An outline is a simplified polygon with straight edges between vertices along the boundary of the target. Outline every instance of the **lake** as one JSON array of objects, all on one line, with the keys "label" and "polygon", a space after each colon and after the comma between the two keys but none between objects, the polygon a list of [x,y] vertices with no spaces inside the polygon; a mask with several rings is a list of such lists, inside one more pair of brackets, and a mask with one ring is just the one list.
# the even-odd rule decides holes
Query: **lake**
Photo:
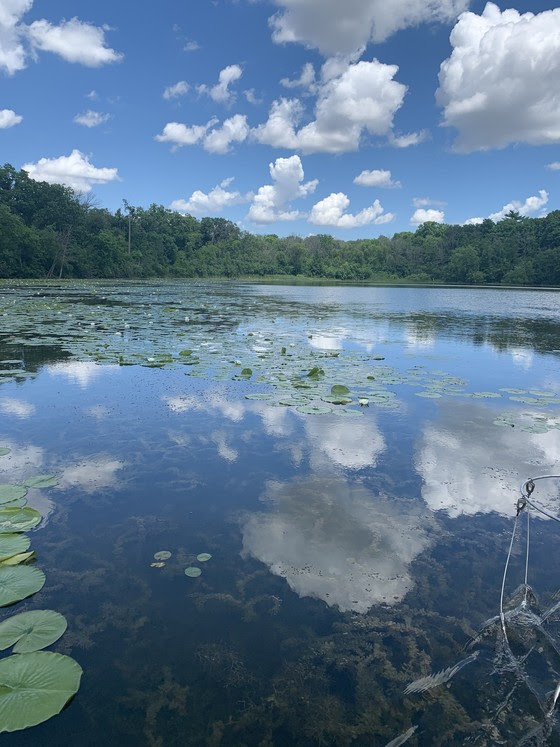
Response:
[{"label": "lake", "polygon": [[[541,481],[531,497],[554,518],[526,509],[520,515],[505,586],[506,636],[500,624],[500,589],[523,479],[557,472],[560,452],[560,294],[553,291],[451,288],[303,287],[226,282],[1,282],[0,287],[0,484],[19,485],[37,475],[53,476],[50,487],[30,487],[25,499],[43,518],[28,534],[46,583],[38,593],[0,611],[1,620],[23,611],[49,609],[65,615],[68,630],[49,650],[73,657],[84,670],[80,689],[62,713],[41,724],[3,737],[7,745],[210,745],[560,745],[554,692],[560,678],[559,535],[558,481]],[[528,586],[524,586],[527,521],[531,524]]]}]

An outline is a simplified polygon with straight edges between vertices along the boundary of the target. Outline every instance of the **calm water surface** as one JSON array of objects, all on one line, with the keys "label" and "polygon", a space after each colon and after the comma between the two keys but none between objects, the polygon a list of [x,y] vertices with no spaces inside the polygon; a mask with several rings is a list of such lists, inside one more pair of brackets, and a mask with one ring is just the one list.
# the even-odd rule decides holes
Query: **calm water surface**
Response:
[{"label": "calm water surface", "polygon": [[[47,580],[42,592],[1,612],[1,619],[22,610],[53,609],[66,615],[69,630],[51,649],[74,657],[85,670],[80,691],[62,714],[33,729],[2,736],[7,745],[232,745],[429,745],[560,744],[556,714],[546,716],[560,675],[560,639],[554,612],[541,624],[512,620],[507,649],[497,623],[485,623],[498,614],[501,579],[513,527],[518,485],[524,477],[557,471],[560,451],[560,293],[542,291],[267,286],[233,283],[110,283],[0,284],[0,446],[11,450],[0,458],[0,483],[17,483],[42,472],[60,475],[57,487],[29,491],[29,504],[41,511],[44,521],[29,536]],[[560,561],[559,524],[531,517],[530,606],[537,620],[557,601]],[[524,579],[525,529],[515,541],[506,590],[509,607],[516,606],[515,589]],[[555,516],[560,510],[556,483],[540,484],[534,496]],[[409,683],[444,670],[423,692],[403,694]],[[163,568],[151,567],[156,551],[172,553]],[[186,567],[200,567],[200,577],[186,577]]]}]

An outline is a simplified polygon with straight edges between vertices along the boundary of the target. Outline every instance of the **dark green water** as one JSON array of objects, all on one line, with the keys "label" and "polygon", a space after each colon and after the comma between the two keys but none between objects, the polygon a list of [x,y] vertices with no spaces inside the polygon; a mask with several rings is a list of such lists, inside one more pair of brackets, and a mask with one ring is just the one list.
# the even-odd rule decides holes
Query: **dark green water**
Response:
[{"label": "dark green water", "polygon": [[[409,745],[560,744],[555,716],[543,716],[560,676],[554,614],[545,629],[512,636],[512,650],[523,662],[524,676],[499,662],[500,636],[492,625],[470,650],[464,648],[486,620],[498,614],[501,578],[511,535],[519,482],[530,475],[557,472],[560,452],[560,295],[554,292],[451,289],[291,287],[225,283],[85,283],[0,285],[0,360],[0,419],[1,483],[17,483],[40,472],[60,475],[58,487],[29,491],[29,504],[42,511],[43,523],[29,536],[47,580],[41,593],[0,613],[1,620],[17,611],[49,608],[65,614],[69,630],[50,650],[72,655],[84,669],[81,689],[63,713],[37,727],[1,737],[7,745],[386,745],[415,726]],[[531,527],[530,583],[544,611],[559,588],[560,526],[534,517]],[[410,682],[453,666],[477,649],[478,655],[449,680],[422,693],[403,695]],[[507,594],[523,581],[525,542],[521,534],[514,547]],[[557,484],[541,484],[535,494],[555,515],[559,510]],[[173,553],[163,568],[150,567],[160,549]],[[338,384],[350,390],[343,405],[330,389]],[[198,579],[184,576],[190,565],[202,569]],[[211,553],[208,562],[197,562],[198,553]]]}]

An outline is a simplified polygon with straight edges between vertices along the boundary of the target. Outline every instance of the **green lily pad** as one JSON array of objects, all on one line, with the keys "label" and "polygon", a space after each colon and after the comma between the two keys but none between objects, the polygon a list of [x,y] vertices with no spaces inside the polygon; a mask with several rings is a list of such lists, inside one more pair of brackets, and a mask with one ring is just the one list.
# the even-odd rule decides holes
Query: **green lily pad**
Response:
[{"label": "green lily pad", "polygon": [[247,394],[245,395],[245,399],[252,400],[270,400],[275,398],[275,394],[263,393],[256,393],[254,394]]},{"label": "green lily pad", "polygon": [[240,375],[243,377],[249,378],[252,376],[253,372],[251,368],[243,368]]},{"label": "green lily pad", "polygon": [[32,566],[19,565],[11,567],[0,567],[0,607],[15,603],[39,591],[43,586],[45,582],[45,575],[41,570]]},{"label": "green lily pad", "polygon": [[154,554],[154,559],[158,561],[163,561],[169,559],[172,555],[173,554],[169,551],[159,551]]},{"label": "green lily pad", "polygon": [[15,507],[13,508],[4,508],[0,509],[0,534],[4,533],[21,532],[34,528],[41,520],[41,514],[34,509],[26,507]]},{"label": "green lily pad", "polygon": [[331,386],[331,395],[336,396],[341,396],[348,395],[350,392],[349,388],[343,385],[338,384]]},{"label": "green lily pad", "polygon": [[27,487],[20,485],[0,484],[0,504],[4,504],[16,500],[23,498],[27,493]]},{"label": "green lily pad", "polygon": [[17,554],[10,557],[4,560],[0,561],[0,566],[13,566],[25,563],[29,560],[35,558],[35,551],[31,551]]},{"label": "green lily pad", "polygon": [[300,405],[295,409],[299,412],[303,414],[326,414],[332,412],[332,409],[329,407],[318,405]]},{"label": "green lily pad", "polygon": [[58,714],[79,689],[82,670],[78,663],[70,657],[52,652],[39,651],[10,656],[0,661],[0,732],[13,732],[37,725]]},{"label": "green lily pad", "polygon": [[25,653],[37,651],[51,645],[63,635],[67,627],[67,622],[63,614],[50,610],[33,610],[17,614],[0,623],[0,650],[5,650],[14,644],[13,653]]},{"label": "green lily pad", "polygon": [[326,402],[337,405],[346,405],[352,403],[352,399],[347,397],[335,396],[331,395],[327,395],[322,397],[321,399]]},{"label": "green lily pad", "polygon": [[185,575],[192,578],[195,578],[200,576],[202,572],[200,568],[194,567],[187,567],[184,571]]},{"label": "green lily pad", "polygon": [[6,447],[0,447],[0,456],[3,456],[10,453],[11,451],[12,450]]},{"label": "green lily pad", "polygon": [[31,477],[25,480],[23,484],[28,488],[45,488],[52,487],[58,484],[59,480],[57,476],[53,475],[36,475],[38,476]]},{"label": "green lily pad", "polygon": [[440,393],[432,391],[423,391],[421,392],[415,392],[415,395],[420,397],[427,398],[439,398],[442,396]]},{"label": "green lily pad", "polygon": [[212,555],[208,553],[201,553],[197,555],[197,561],[201,562],[205,562],[209,561],[212,557]]},{"label": "green lily pad", "polygon": [[0,562],[15,555],[26,552],[30,545],[30,539],[25,535],[17,533],[7,533],[3,534],[0,534]]},{"label": "green lily pad", "polygon": [[166,563],[162,561],[158,561],[156,562],[152,562],[150,565],[150,567],[155,568],[161,568],[165,566],[166,564]]}]

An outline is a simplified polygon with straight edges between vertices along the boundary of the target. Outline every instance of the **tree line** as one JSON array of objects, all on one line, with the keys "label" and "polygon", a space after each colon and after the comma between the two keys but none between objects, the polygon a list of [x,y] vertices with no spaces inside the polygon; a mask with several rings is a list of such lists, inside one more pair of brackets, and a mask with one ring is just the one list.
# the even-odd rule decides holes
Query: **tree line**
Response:
[{"label": "tree line", "polygon": [[355,281],[538,285],[560,285],[560,209],[542,218],[526,218],[513,211],[498,223],[488,219],[477,225],[448,225],[426,222],[414,232],[401,232],[389,237],[343,241],[326,234],[305,237],[250,234],[227,219],[182,215],[154,203],[147,209],[123,203],[123,208],[112,213],[64,186],[35,181],[8,164],[0,168],[0,278],[66,278],[231,277],[280,275]]}]

